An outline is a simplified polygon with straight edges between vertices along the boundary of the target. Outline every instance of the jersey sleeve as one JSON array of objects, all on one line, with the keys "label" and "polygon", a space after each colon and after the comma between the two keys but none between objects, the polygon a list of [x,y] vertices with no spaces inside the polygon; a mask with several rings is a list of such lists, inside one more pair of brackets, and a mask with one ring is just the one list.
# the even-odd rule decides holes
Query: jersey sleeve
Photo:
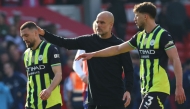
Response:
[{"label": "jersey sleeve", "polygon": [[137,46],[137,35],[138,33],[134,35],[128,42],[128,44],[132,46],[134,48],[138,47]]},{"label": "jersey sleeve", "polygon": [[175,45],[171,35],[167,32],[166,31],[164,32],[163,33],[160,39],[160,46],[166,50],[170,49],[171,48],[175,47]]},{"label": "jersey sleeve", "polygon": [[56,47],[52,45],[51,46],[49,50],[49,63],[53,68],[53,66],[57,66],[61,65],[60,56],[59,52],[57,48],[58,47]]}]

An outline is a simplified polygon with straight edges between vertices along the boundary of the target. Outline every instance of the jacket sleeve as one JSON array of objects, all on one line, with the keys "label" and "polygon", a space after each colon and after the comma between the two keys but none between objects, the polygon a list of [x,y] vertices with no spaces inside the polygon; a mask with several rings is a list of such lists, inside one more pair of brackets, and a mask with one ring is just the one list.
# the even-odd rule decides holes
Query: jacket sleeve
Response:
[{"label": "jacket sleeve", "polygon": [[80,49],[84,49],[86,40],[90,35],[75,37],[77,38],[66,38],[52,34],[45,30],[43,31],[45,31],[45,35],[43,37],[49,42],[55,45],[66,48],[66,49],[73,50]]},{"label": "jacket sleeve", "polygon": [[129,91],[131,93],[133,86],[134,77],[134,73],[132,61],[130,55],[130,53],[129,52],[121,54],[121,59],[124,72],[125,76],[125,80],[124,78],[125,82],[125,87],[126,91]]}]

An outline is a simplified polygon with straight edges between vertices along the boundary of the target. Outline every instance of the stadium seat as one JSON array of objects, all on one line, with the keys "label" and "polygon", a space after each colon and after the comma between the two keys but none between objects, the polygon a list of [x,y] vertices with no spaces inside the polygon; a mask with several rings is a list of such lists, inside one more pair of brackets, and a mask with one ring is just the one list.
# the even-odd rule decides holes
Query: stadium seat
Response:
[{"label": "stadium seat", "polygon": [[180,59],[183,64],[184,60],[185,62],[186,56],[184,51],[178,51],[178,54]]},{"label": "stadium seat", "polygon": [[188,33],[187,36],[185,36],[183,40],[185,44],[188,43],[190,43],[190,33]]},{"label": "stadium seat", "polygon": [[185,57],[186,59],[190,58],[190,51],[186,51],[185,53]]},{"label": "stadium seat", "polygon": [[180,42],[176,42],[175,45],[176,46],[178,51],[184,51],[184,44]]},{"label": "stadium seat", "polygon": [[137,28],[135,24],[136,23],[128,22],[127,24],[126,33],[129,34],[134,34],[132,35],[136,34],[137,30]]}]

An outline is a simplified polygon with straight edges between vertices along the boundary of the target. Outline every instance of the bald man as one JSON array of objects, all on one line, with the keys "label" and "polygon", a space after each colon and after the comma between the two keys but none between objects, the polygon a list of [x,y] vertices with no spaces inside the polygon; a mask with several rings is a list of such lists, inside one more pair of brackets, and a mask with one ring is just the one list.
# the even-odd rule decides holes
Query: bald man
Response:
[{"label": "bald man", "polygon": [[[87,60],[89,74],[88,89],[88,109],[124,109],[130,104],[131,98],[130,94],[132,90],[133,82],[133,68],[131,60],[130,55],[129,53],[126,53],[107,58],[94,58],[88,61]],[[114,18],[113,14],[107,11],[103,11],[98,14],[95,21],[95,27],[96,33],[94,34],[88,35],[84,35],[74,38],[65,38],[52,34],[47,31],[40,28],[41,27],[38,28],[39,32],[39,34],[43,36],[46,40],[52,43],[61,47],[64,47],[70,50],[76,50],[78,49],[85,50],[86,53],[95,51],[103,49],[110,46],[117,45],[122,43],[124,42],[113,34],[112,33],[112,29],[114,22]],[[122,72],[124,72],[125,73],[126,81],[123,81],[122,76]]]}]

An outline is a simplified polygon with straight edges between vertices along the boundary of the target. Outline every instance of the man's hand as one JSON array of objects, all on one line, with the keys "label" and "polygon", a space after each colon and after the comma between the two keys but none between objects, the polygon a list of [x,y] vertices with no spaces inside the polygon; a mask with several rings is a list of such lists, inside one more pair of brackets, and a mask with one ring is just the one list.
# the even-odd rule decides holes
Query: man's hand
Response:
[{"label": "man's hand", "polygon": [[88,84],[88,76],[84,75],[86,76],[82,78],[82,81],[86,84]]},{"label": "man's hand", "polygon": [[186,101],[186,97],[184,92],[184,88],[183,90],[182,86],[176,86],[175,97],[175,101],[177,101],[179,105],[180,104],[181,104],[185,102]]},{"label": "man's hand", "polygon": [[127,91],[126,91],[123,96],[123,101],[127,100],[126,101],[124,105],[124,107],[126,107],[130,104],[131,98],[130,93]]},{"label": "man's hand", "polygon": [[45,32],[43,29],[38,26],[37,27],[39,35],[44,36]]},{"label": "man's hand", "polygon": [[93,53],[86,53],[82,54],[75,58],[77,59],[75,59],[76,61],[81,59],[82,58],[83,58],[82,61],[91,59],[93,57]]},{"label": "man's hand", "polygon": [[40,97],[42,100],[46,100],[50,97],[51,93],[52,92],[48,89],[45,89],[40,92]]}]

